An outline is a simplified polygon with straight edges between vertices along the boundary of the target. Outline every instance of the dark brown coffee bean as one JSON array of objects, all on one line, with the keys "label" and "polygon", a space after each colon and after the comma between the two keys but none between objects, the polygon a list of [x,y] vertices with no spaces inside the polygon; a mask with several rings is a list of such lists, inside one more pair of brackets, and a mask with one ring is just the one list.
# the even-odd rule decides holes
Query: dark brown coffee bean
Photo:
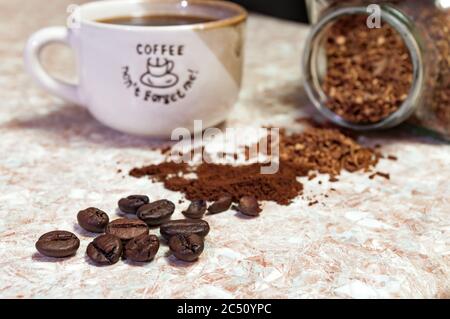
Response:
[{"label": "dark brown coffee bean", "polygon": [[159,247],[159,240],[157,236],[153,235],[146,235],[144,234],[132,239],[125,245],[124,250],[124,257],[132,261],[139,262],[148,262],[152,260],[155,256],[158,251]]},{"label": "dark brown coffee bean", "polygon": [[199,236],[194,234],[186,235],[180,235],[172,236],[169,241],[169,246],[171,251],[176,258],[183,261],[190,262],[196,261],[203,251],[204,249],[204,239]]},{"label": "dark brown coffee bean", "polygon": [[193,219],[201,219],[205,213],[207,208],[207,204],[206,201],[202,200],[196,200],[191,202],[187,210],[182,212],[185,217]]},{"label": "dark brown coffee bean", "polygon": [[175,205],[171,202],[167,200],[159,200],[154,202],[141,206],[138,210],[137,214],[138,218],[145,222],[148,226],[158,226],[169,220],[175,209]]},{"label": "dark brown coffee bean", "polygon": [[208,234],[210,229],[209,225],[206,221],[202,220],[186,219],[181,220],[177,220],[169,221],[160,226],[160,231],[161,235],[168,241],[171,237],[175,235],[186,235],[195,234],[201,236],[199,237],[204,237]]},{"label": "dark brown coffee bean", "polygon": [[210,214],[216,214],[227,211],[230,207],[232,203],[232,197],[228,195],[226,195],[221,197],[211,205],[208,208],[209,215]]},{"label": "dark brown coffee bean", "polygon": [[109,218],[107,214],[101,210],[91,207],[86,209],[79,212],[77,218],[79,225],[86,230],[92,232],[98,233],[102,233],[109,222]]},{"label": "dark brown coffee bean", "polygon": [[144,195],[131,195],[127,197],[120,199],[118,203],[118,206],[121,211],[130,214],[136,214],[138,209],[142,206],[148,203],[149,203],[149,197]]},{"label": "dark brown coffee bean", "polygon": [[113,235],[109,234],[104,234],[94,239],[88,246],[86,251],[87,255],[91,260],[100,265],[110,265],[114,264],[118,262],[122,254],[123,248],[121,240],[117,237]]},{"label": "dark brown coffee bean", "polygon": [[147,225],[143,221],[134,219],[121,218],[113,221],[108,224],[105,232],[109,234],[113,235],[117,237],[123,241],[127,241],[140,235],[144,234],[148,234],[149,230]]},{"label": "dark brown coffee bean", "polygon": [[239,204],[236,209],[243,214],[249,216],[254,217],[258,216],[261,211],[261,209],[258,202],[254,197],[249,196],[245,196],[240,199]]},{"label": "dark brown coffee bean", "polygon": [[62,258],[74,255],[79,247],[80,243],[79,239],[72,233],[67,231],[60,231],[58,230],[49,232],[41,236],[38,240],[35,245],[36,249],[43,255],[50,257]]}]

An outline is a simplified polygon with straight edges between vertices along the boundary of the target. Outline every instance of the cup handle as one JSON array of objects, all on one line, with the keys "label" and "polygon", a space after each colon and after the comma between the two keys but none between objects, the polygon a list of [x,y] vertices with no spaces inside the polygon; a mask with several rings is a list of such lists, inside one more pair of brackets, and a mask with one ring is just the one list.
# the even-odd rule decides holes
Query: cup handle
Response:
[{"label": "cup handle", "polygon": [[52,43],[62,43],[72,48],[69,38],[69,33],[66,27],[50,27],[39,30],[29,38],[25,47],[24,56],[25,66],[27,71],[38,84],[46,90],[55,95],[67,101],[78,105],[82,105],[79,93],[79,86],[64,82],[55,78],[48,74],[46,70],[42,66],[40,59],[40,55],[44,47]]},{"label": "cup handle", "polygon": [[170,73],[173,71],[174,67],[174,62],[172,61],[168,61],[168,68],[167,72]]}]

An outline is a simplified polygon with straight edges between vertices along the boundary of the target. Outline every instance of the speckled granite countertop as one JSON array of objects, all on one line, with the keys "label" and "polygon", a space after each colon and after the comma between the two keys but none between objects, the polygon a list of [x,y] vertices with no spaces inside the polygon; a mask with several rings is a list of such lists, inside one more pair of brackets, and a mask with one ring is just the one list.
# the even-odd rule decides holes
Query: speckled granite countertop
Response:
[{"label": "speckled granite countertop", "polygon": [[[126,172],[132,167],[161,160],[161,155],[149,149],[158,142],[119,134],[98,124],[86,111],[64,103],[37,88],[24,72],[21,56],[25,38],[40,27],[64,23],[67,5],[75,0],[30,0],[3,0],[0,4],[0,266],[0,297],[88,297],[146,298],[175,297],[207,298],[236,297],[294,298],[341,297],[450,298],[450,146],[425,138],[407,138],[402,130],[364,138],[370,144],[382,144],[384,152],[398,156],[398,162],[382,161],[378,169],[391,173],[391,180],[378,179],[370,180],[363,174],[345,174],[332,186],[338,190],[322,200],[320,205],[309,207],[306,201],[298,199],[289,208],[266,203],[261,218],[243,221],[231,213],[208,217],[212,230],[200,261],[192,265],[180,264],[165,254],[167,247],[163,246],[154,262],[139,266],[121,262],[108,268],[99,268],[87,263],[84,251],[91,237],[76,227],[76,213],[83,208],[96,205],[114,217],[117,198],[130,193],[149,193],[153,198],[167,197],[177,203],[180,197],[145,179],[138,180],[117,173],[118,168]],[[308,27],[252,15],[249,22],[245,79],[241,99],[227,125],[253,124],[293,125],[295,118],[312,112],[301,88],[300,52]],[[82,243],[76,257],[56,262],[35,253],[34,243],[39,235],[52,229],[67,229],[79,234]],[[45,55],[46,64],[58,75],[71,70],[67,65],[69,51],[52,48]],[[306,195],[319,195],[331,187],[324,176],[324,184],[305,183]],[[174,216],[179,216],[184,205],[180,205]]]}]

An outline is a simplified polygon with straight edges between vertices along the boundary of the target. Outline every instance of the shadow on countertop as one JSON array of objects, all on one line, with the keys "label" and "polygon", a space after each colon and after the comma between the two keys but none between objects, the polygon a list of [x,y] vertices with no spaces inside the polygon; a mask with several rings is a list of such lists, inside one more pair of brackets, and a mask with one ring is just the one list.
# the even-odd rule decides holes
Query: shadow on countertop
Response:
[{"label": "shadow on countertop", "polygon": [[[62,104],[45,114],[32,114],[26,117],[18,118],[0,125],[0,130],[13,131],[30,131],[43,132],[46,137],[50,136],[52,140],[63,145],[78,140],[89,143],[106,147],[123,148],[137,148],[146,149],[163,148],[174,143],[169,140],[132,135],[120,132],[107,127],[99,122],[91,115],[87,109],[70,104]],[[282,113],[288,109],[300,108],[304,103],[305,95],[301,87],[293,86],[290,90],[285,90],[286,83],[281,83],[275,87],[267,89],[266,95],[273,96],[270,100],[271,105],[264,105],[264,98],[252,98],[262,112],[267,112],[274,104],[283,106]],[[226,125],[226,121],[216,126],[224,132]]]},{"label": "shadow on countertop", "polygon": [[108,147],[129,148],[149,148],[162,147],[171,143],[169,140],[158,139],[154,138],[135,136],[119,132],[105,126],[92,117],[87,110],[74,105],[64,104],[59,107],[55,110],[43,115],[37,115],[32,117],[12,120],[0,126],[0,130],[32,130],[44,132],[50,135],[58,142],[62,143],[79,139],[85,142]]},{"label": "shadow on countertop", "polygon": [[[56,143],[65,144],[80,141],[107,147],[122,148],[161,149],[174,143],[169,140],[158,139],[152,138],[135,136],[119,132],[109,128],[100,123],[91,116],[88,111],[79,107],[74,105],[66,104],[53,111],[43,115],[37,115],[33,117],[21,119],[15,119],[0,125],[0,131],[5,130],[9,131],[13,130],[24,131],[22,130],[40,131],[51,136]],[[382,131],[362,132],[355,132],[341,129],[349,135],[358,138],[362,138],[362,143],[368,146],[373,146],[379,143],[386,145],[404,142],[435,145],[449,145],[449,142],[442,139],[436,134],[424,129],[406,123],[394,128]],[[275,98],[280,102],[286,104],[286,99],[292,99],[298,96],[298,92],[291,92],[286,95],[281,94]],[[311,108],[311,106],[297,106],[291,100],[288,107],[295,108],[307,107]],[[225,125],[223,123],[217,126],[217,127],[223,130]],[[327,124],[326,127],[339,128],[331,124]]]}]

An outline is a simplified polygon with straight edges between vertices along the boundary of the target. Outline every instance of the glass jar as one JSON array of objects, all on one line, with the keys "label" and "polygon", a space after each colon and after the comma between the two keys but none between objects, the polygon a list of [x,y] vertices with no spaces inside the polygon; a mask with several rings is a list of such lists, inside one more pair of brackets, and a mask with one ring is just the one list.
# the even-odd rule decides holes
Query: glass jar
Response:
[{"label": "glass jar", "polygon": [[[305,76],[305,88],[309,97],[318,110],[327,118],[338,125],[357,130],[368,130],[390,128],[407,120],[438,133],[445,138],[450,138],[450,0],[399,0],[395,1],[353,0],[344,1],[328,0],[307,0],[310,19],[314,25],[305,46],[303,61],[303,68]],[[332,41],[343,42],[343,49],[353,52],[339,55],[331,50],[342,50],[338,47],[330,49],[330,34],[336,33],[342,21],[364,16],[368,24],[378,13],[375,8],[379,9],[381,24],[386,24],[396,32],[409,57],[410,63],[397,73],[387,74],[390,69],[376,73],[376,68],[363,66],[364,75],[349,76],[343,67],[338,78],[331,78],[335,66],[340,64],[350,66],[349,73],[353,72],[354,62],[344,61],[355,58],[355,52],[368,50],[377,44],[360,45],[352,48],[346,47],[345,38]],[[361,83],[361,77],[375,85],[371,85],[371,94],[366,92],[355,100],[365,106],[355,111],[369,114],[372,110],[367,105],[383,105],[385,117],[380,118],[374,117],[373,120],[354,120],[357,116],[347,116],[347,112],[353,112],[352,105],[341,100],[339,107],[331,107],[336,89],[345,96],[352,94],[345,91],[346,86],[359,92],[366,87]],[[393,42],[382,51],[376,51],[376,60],[381,52],[386,55],[388,63],[399,59],[395,52],[403,49],[391,46]],[[389,90],[377,89],[377,84],[382,86],[384,78],[390,78],[394,89]],[[396,97],[396,86],[405,90],[405,94]],[[358,31],[348,28],[349,37],[355,37]],[[392,105],[381,102],[392,94]],[[327,81],[333,83],[332,90],[327,89]],[[365,27],[369,30],[375,26],[367,24]],[[362,57],[369,59],[366,51]],[[352,26],[351,20],[346,26]],[[394,75],[399,75],[400,79],[396,79]]]}]

